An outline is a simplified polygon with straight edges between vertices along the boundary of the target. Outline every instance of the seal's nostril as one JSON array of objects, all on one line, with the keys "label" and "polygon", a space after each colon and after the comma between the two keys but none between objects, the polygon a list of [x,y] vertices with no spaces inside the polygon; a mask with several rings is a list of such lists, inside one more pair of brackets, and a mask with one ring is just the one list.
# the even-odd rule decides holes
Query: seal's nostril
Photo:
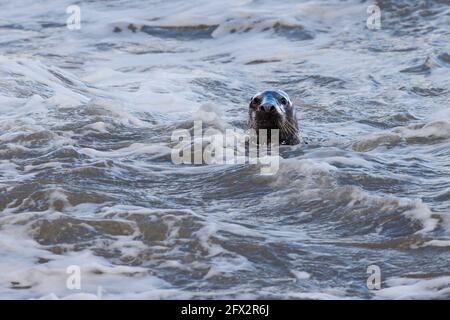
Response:
[{"label": "seal's nostril", "polygon": [[259,109],[262,112],[274,112],[276,109],[274,105],[270,105],[264,104],[260,106]]}]

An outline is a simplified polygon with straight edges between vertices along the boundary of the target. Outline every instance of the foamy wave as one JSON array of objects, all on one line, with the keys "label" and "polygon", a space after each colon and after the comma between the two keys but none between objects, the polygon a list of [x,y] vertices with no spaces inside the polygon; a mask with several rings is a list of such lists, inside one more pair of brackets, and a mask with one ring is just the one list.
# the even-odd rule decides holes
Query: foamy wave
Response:
[{"label": "foamy wave", "polygon": [[450,299],[450,276],[443,276],[441,277],[437,277],[430,279],[404,278],[393,278],[386,281],[388,288],[384,288],[380,290],[374,291],[377,298],[386,299]]},{"label": "foamy wave", "polygon": [[353,149],[360,152],[372,150],[380,146],[394,147],[402,142],[411,143],[436,143],[446,139],[450,138],[450,122],[443,120],[439,121],[435,121],[425,124],[412,125],[405,127],[401,127],[395,128],[390,132],[377,134],[364,138],[353,144]]},{"label": "foamy wave", "polygon": [[[152,299],[194,297],[196,293],[185,290],[175,289],[173,285],[159,277],[154,276],[150,270],[162,268],[160,275],[164,278],[178,272],[201,274],[203,279],[213,281],[230,275],[237,271],[249,272],[253,270],[251,263],[244,257],[223,248],[216,240],[225,238],[219,234],[219,230],[252,237],[258,235],[244,227],[230,224],[214,223],[189,210],[156,210],[133,206],[91,207],[89,211],[98,210],[98,218],[83,216],[74,217],[86,209],[84,203],[78,207],[70,207],[71,215],[64,214],[53,210],[41,212],[32,212],[2,216],[0,220],[0,225],[8,230],[0,236],[0,246],[3,256],[0,266],[0,282],[2,289],[0,294],[7,294],[11,297],[22,288],[27,288],[26,298],[59,299],[136,298]],[[81,268],[82,288],[71,292],[66,286],[68,275],[66,269],[73,264]],[[118,259],[123,263],[116,264],[95,253],[104,250],[113,253],[109,258]],[[53,192],[50,197],[55,201],[68,201],[61,192]],[[220,296],[220,291],[204,295]],[[34,264],[37,259],[42,262]],[[126,286],[118,285],[127,282]]]},{"label": "foamy wave", "polygon": [[90,148],[83,148],[79,150],[82,153],[87,155],[91,157],[108,159],[117,158],[129,157],[142,155],[144,154],[158,156],[162,156],[170,154],[171,150],[169,147],[161,145],[149,144],[138,143],[134,143],[129,146],[124,148],[119,149],[110,151],[101,151]]},{"label": "foamy wave", "polygon": [[[59,106],[76,106],[88,101],[89,99],[82,91],[86,90],[86,85],[67,72],[54,67],[48,67],[37,60],[25,59],[13,59],[0,56],[0,73],[3,77],[2,82],[10,82],[14,83],[14,88],[3,93],[3,95],[12,95],[17,98],[26,98],[34,94],[39,96],[45,99],[49,99],[49,102],[58,102]],[[22,95],[26,91],[26,96]],[[31,110],[34,108],[28,108]]]},{"label": "foamy wave", "polygon": [[[402,228],[409,224],[414,232],[426,233],[435,230],[439,223],[438,213],[432,212],[428,206],[419,199],[402,198],[389,195],[379,195],[368,192],[355,186],[345,185],[339,185],[337,178],[338,172],[337,168],[321,160],[303,159],[294,158],[281,161],[279,171],[271,184],[284,191],[270,194],[270,201],[288,204],[289,209],[298,205],[299,211],[304,206],[313,202],[319,202],[323,204],[329,204],[331,212],[323,213],[324,208],[317,213],[313,210],[307,213],[321,219],[341,224],[351,225],[356,228],[356,223],[360,223],[362,216],[366,222],[362,227],[373,232],[396,233],[403,233]],[[409,220],[407,224],[392,224],[392,220],[399,219],[399,215]],[[414,226],[416,220],[421,223],[421,227]],[[372,229],[367,229],[369,225],[374,225]],[[355,229],[355,233],[361,232]]]},{"label": "foamy wave", "polygon": [[424,125],[416,126],[415,125],[397,129],[393,129],[402,135],[407,141],[413,141],[416,139],[425,139],[433,141],[433,140],[446,139],[450,138],[450,122],[446,121],[434,121],[436,122],[431,122]]}]

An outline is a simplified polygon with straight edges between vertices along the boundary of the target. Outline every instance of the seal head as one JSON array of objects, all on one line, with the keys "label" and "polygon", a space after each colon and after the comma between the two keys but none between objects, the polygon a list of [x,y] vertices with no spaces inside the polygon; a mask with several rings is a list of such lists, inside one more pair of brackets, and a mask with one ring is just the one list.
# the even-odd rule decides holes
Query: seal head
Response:
[{"label": "seal head", "polygon": [[251,99],[249,106],[249,128],[255,130],[259,136],[259,129],[267,129],[269,136],[271,129],[279,129],[279,144],[294,145],[300,142],[298,131],[298,122],[295,113],[294,106],[287,93],[281,90],[267,90],[254,95]]}]

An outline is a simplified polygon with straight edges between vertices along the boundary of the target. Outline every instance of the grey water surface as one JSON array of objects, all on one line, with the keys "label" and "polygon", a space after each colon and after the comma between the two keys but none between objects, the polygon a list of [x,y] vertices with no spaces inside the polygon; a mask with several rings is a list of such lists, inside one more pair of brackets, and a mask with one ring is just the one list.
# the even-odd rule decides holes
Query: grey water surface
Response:
[{"label": "grey water surface", "polygon": [[[369,1],[300,1],[244,0],[224,1],[41,1],[21,0],[0,2],[0,298],[47,298],[94,297],[100,287],[105,298],[176,299],[244,298],[257,299],[401,299],[405,298],[450,299],[450,4],[448,0],[424,1],[380,0],[381,28],[373,31],[367,25]],[[281,146],[279,168],[275,175],[261,175],[260,165],[178,165],[171,162],[172,134],[177,129],[192,129],[195,119],[218,130],[234,129],[240,135],[246,128],[248,102],[254,92],[276,87],[287,92],[295,103],[303,142],[296,146]],[[68,30],[66,8],[75,3],[81,10],[81,30]],[[80,266],[82,288],[73,291],[66,286],[67,266]],[[381,271],[381,290],[368,290],[368,266],[377,264]]]}]

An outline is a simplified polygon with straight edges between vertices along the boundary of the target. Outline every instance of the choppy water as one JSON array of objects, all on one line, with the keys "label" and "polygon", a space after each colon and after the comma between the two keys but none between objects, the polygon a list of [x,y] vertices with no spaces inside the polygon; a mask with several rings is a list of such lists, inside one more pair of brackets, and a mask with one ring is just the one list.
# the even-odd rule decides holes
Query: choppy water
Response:
[{"label": "choppy water", "polygon": [[[65,9],[73,1],[43,1],[23,0],[0,3],[0,298],[93,297],[99,286],[107,298],[450,298],[450,1],[378,1],[382,13],[381,30],[371,31],[366,26],[368,1],[194,1],[75,1],[82,9],[82,30],[67,30]],[[180,166],[171,163],[172,130],[191,127],[198,118],[214,128],[246,130],[247,102],[253,93],[273,86],[287,91],[296,105],[304,144],[281,148],[280,169],[274,176],[262,176],[257,165]],[[367,266],[377,264],[382,270],[382,290],[372,292],[366,288]],[[67,290],[67,266],[80,265],[82,272],[82,290]]]}]

